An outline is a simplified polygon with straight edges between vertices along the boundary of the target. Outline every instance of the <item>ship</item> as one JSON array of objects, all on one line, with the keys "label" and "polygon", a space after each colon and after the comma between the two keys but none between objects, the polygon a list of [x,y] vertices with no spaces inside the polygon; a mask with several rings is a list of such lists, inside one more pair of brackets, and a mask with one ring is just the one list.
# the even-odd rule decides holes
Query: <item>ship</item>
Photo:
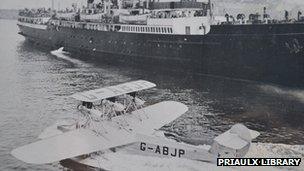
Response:
[{"label": "ship", "polygon": [[91,57],[99,61],[103,61],[130,66],[140,66],[144,68],[164,69],[170,72],[183,73],[250,81],[264,82],[295,87],[303,87],[304,83],[304,23],[300,11],[297,19],[290,19],[288,12],[286,11],[284,20],[277,20],[270,18],[265,7],[263,14],[252,14],[247,17],[242,13],[234,17],[228,14],[224,16],[216,16],[213,11],[214,5],[211,1],[201,2],[196,0],[188,1],[183,0],[168,2],[155,1],[105,0],[98,2],[88,0],[87,6],[80,8],[75,5],[70,9],[58,11],[51,9],[22,10],[19,14],[18,25],[20,30],[20,34],[36,44],[53,48],[64,47],[64,50],[87,58]]}]

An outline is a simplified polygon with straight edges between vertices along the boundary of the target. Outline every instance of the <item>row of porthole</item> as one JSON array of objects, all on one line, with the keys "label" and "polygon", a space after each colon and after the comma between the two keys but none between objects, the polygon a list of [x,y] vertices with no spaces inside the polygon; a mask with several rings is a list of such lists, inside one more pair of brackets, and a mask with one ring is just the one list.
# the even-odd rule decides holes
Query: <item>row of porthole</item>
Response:
[{"label": "row of porthole", "polygon": [[[138,46],[142,45],[146,46],[148,44],[144,43],[139,43]],[[162,46],[160,44],[159,44],[155,45],[159,48]],[[182,45],[178,45],[179,49],[180,48],[184,47]],[[173,47],[171,43],[168,47],[171,48]],[[168,46],[165,44],[163,46],[165,48]],[[115,41],[114,44],[117,44],[119,42]],[[132,42],[129,44],[134,45],[134,43]],[[126,45],[126,42],[123,42],[124,45]],[[111,43],[111,41],[108,42]],[[82,44],[81,46],[83,46]]]},{"label": "row of porthole", "polygon": [[[146,46],[146,43],[138,43],[138,45],[142,45]],[[165,43],[163,46],[165,49],[167,47]],[[169,46],[171,49],[173,47],[171,43]],[[117,44],[119,42],[115,41],[114,40],[114,44]],[[159,44],[157,44],[157,47],[161,47],[161,45]],[[179,48],[182,48],[182,45],[178,45]],[[111,39],[110,41],[109,39],[108,43],[112,43]],[[132,42],[129,44],[134,45],[134,43]],[[126,42],[123,42],[124,45],[126,45]]]},{"label": "row of porthole", "polygon": [[[89,40],[89,43],[92,44],[93,43],[93,39],[92,36]],[[146,46],[146,43],[138,43],[139,46],[142,45]],[[156,46],[158,47],[162,47],[161,46],[158,42]],[[119,42],[117,41],[113,41],[114,44],[117,44]],[[172,44],[169,44],[169,47],[172,48],[173,47]],[[163,46],[165,49],[167,47],[165,43]],[[183,48],[182,47],[181,43],[180,45],[178,45],[179,48]],[[132,42],[130,42],[130,45],[134,45],[134,43]],[[112,43],[112,40],[109,40],[108,43]],[[127,44],[124,40],[123,44],[126,45]],[[71,37],[75,38],[75,36],[71,35]]]},{"label": "row of porthole", "polygon": [[[93,43],[93,39],[92,36],[89,40],[89,43]],[[138,45],[142,45],[146,46],[146,43],[138,43]],[[109,39],[108,43],[112,43],[113,42],[110,40]],[[123,44],[126,45],[127,44],[124,40]],[[115,41],[113,43],[116,44],[119,42]],[[160,44],[157,44],[157,47],[160,47]],[[182,48],[182,45],[179,45],[179,48]],[[129,44],[134,45],[134,43],[132,42]],[[170,43],[169,47],[172,48],[172,46]],[[165,47],[166,47],[165,43],[164,46]]]},{"label": "row of porthole", "polygon": [[[93,37],[90,37],[89,40],[90,43],[93,43],[94,40]],[[82,36],[81,35],[80,39],[86,39],[86,37]],[[76,38],[76,36],[75,35],[71,35],[71,38]],[[184,41],[187,41],[187,38],[184,38]],[[108,43],[111,43],[111,40],[109,40]],[[132,41],[131,44],[132,45],[133,45]],[[126,42],[123,43],[126,44]],[[101,41],[102,41],[102,40],[101,39]]]}]

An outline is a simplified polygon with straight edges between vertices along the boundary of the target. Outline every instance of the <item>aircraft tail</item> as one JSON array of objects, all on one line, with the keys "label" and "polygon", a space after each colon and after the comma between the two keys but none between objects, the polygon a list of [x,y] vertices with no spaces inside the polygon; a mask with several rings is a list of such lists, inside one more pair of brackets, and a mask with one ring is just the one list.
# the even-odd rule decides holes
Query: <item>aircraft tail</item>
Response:
[{"label": "aircraft tail", "polygon": [[237,158],[244,157],[247,153],[251,144],[251,141],[260,135],[260,133],[256,131],[248,129],[247,127],[242,124],[237,124],[233,126],[232,127],[232,128],[222,134],[221,134],[215,138],[213,143],[210,148],[209,152],[216,155],[218,157],[224,158],[227,157],[232,157]]}]

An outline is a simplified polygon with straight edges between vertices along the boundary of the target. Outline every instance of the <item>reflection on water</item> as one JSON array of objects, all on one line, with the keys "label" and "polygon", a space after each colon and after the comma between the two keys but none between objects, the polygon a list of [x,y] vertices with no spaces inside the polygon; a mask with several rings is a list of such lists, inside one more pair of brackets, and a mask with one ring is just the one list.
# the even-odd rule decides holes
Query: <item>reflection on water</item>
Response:
[{"label": "reflection on water", "polygon": [[40,132],[47,126],[59,119],[76,113],[74,101],[67,97],[76,92],[92,89],[138,79],[145,79],[157,83],[157,88],[140,93],[144,98],[152,103],[164,100],[174,100],[182,102],[188,105],[190,110],[171,125],[163,128],[175,133],[185,140],[189,138],[193,139],[197,142],[202,142],[226,130],[234,123],[241,122],[253,129],[259,130],[262,134],[257,141],[264,142],[295,144],[304,144],[303,124],[304,118],[304,90],[294,90],[284,87],[248,82],[242,82],[219,78],[201,77],[148,70],[140,70],[128,67],[106,65],[89,59],[84,61],[65,53],[59,52],[51,54],[49,49],[34,47],[21,36],[17,34],[16,21],[0,20],[0,39],[1,43],[0,50],[1,54],[0,71],[0,113],[1,117],[0,124],[1,139],[0,158],[0,170],[57,170],[61,168],[59,164],[35,166],[25,164],[13,158],[9,153],[14,148],[35,141]]}]

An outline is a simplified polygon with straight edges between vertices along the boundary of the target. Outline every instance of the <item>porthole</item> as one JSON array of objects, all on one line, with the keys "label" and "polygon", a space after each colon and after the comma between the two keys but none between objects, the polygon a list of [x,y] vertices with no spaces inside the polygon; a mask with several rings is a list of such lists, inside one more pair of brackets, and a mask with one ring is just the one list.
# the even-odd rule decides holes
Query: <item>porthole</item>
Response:
[{"label": "porthole", "polygon": [[93,44],[93,40],[92,36],[89,40],[90,45],[92,42]]}]

